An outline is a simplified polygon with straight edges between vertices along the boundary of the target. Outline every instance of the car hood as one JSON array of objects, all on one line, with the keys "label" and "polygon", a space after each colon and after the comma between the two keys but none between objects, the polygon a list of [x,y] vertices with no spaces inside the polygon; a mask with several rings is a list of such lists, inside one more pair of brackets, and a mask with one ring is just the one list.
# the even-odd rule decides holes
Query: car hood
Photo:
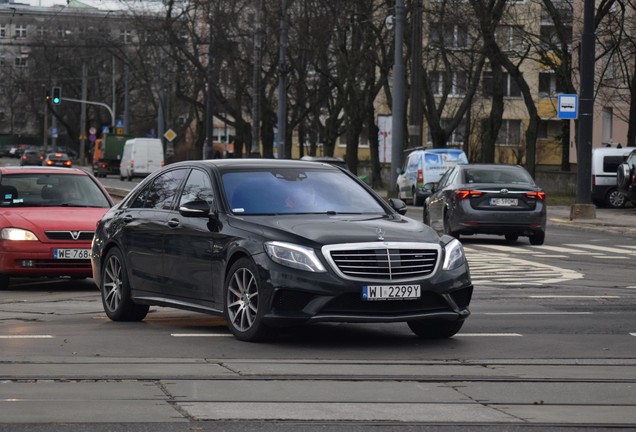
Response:
[{"label": "car hood", "polygon": [[26,207],[22,208],[3,208],[0,217],[1,227],[15,227],[29,230],[35,233],[42,232],[46,230],[94,231],[97,223],[108,209],[104,208],[64,207],[45,207],[33,208]]},{"label": "car hood", "polygon": [[436,232],[426,225],[406,217],[385,215],[283,215],[279,216],[243,216],[231,219],[231,225],[244,230],[256,232],[273,240],[297,242],[301,240],[312,242],[317,246],[330,244],[372,242],[382,241],[389,242],[421,242],[439,244],[440,240]]}]

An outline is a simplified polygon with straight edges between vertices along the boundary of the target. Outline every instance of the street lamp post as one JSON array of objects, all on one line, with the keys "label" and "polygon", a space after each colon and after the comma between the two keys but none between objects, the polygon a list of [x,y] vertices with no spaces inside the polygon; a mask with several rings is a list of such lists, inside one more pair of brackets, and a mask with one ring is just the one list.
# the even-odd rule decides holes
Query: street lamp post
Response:
[{"label": "street lamp post", "polygon": [[402,163],[402,150],[404,142],[405,100],[405,68],[403,60],[403,48],[405,17],[405,9],[404,0],[396,0],[395,13],[395,45],[393,75],[392,104],[392,138],[391,161],[391,184],[388,190],[393,191],[392,195],[397,196],[397,181],[398,171],[401,167]]},{"label": "street lamp post", "polygon": [[581,74],[580,95],[580,105],[577,136],[577,178],[576,203],[571,209],[570,219],[579,217],[596,218],[595,206],[591,202],[591,172],[593,128],[594,92],[595,52],[594,17],[595,11],[595,0],[584,0],[584,19],[579,62]]},{"label": "street lamp post", "polygon": [[286,7],[286,0],[281,0],[280,42],[279,59],[279,69],[278,94],[279,98],[278,105],[278,129],[277,158],[282,159],[285,157],[286,128],[287,124],[287,96],[286,92],[287,82],[287,67],[285,62],[287,46],[287,30]]}]

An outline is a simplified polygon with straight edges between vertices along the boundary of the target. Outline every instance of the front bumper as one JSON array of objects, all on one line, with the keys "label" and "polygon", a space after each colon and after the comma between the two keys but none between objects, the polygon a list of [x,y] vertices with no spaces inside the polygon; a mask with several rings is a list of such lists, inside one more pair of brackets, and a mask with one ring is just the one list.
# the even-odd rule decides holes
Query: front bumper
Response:
[{"label": "front bumper", "polygon": [[[362,286],[370,284],[378,286],[378,282],[369,283],[344,280],[329,271],[325,273],[310,273],[291,269],[273,263],[263,254],[260,258],[259,267],[269,295],[263,297],[267,304],[263,321],[272,326],[285,326],[318,322],[386,323],[428,319],[464,320],[470,315],[469,306],[471,300],[473,288],[466,263],[451,271],[438,271],[430,277],[408,282],[421,285],[421,298],[414,300],[380,300],[372,301],[362,300]],[[384,285],[392,285],[389,281]]]}]

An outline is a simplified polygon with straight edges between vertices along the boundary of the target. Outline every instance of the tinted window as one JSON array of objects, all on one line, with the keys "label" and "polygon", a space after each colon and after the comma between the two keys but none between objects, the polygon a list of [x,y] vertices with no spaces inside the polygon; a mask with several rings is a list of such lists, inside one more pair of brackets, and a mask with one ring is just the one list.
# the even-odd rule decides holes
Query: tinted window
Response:
[{"label": "tinted window", "polygon": [[197,170],[193,170],[190,174],[186,183],[179,201],[179,206],[183,205],[183,204],[197,200],[205,200],[211,205],[214,197],[212,188],[212,184],[207,173]]},{"label": "tinted window", "polygon": [[603,172],[607,172],[610,173],[615,174],[617,170],[619,165],[623,163],[625,159],[623,156],[605,156],[603,159]]},{"label": "tinted window", "polygon": [[131,202],[129,207],[136,208],[171,209],[179,186],[187,172],[186,168],[178,170],[173,170],[165,172],[154,179],[151,184],[147,185]]},{"label": "tinted window", "polygon": [[225,172],[222,177],[223,186],[231,211],[236,214],[246,214],[324,213],[330,212],[341,213],[385,213],[384,208],[363,186],[340,170],[319,170],[286,168],[273,170]]}]

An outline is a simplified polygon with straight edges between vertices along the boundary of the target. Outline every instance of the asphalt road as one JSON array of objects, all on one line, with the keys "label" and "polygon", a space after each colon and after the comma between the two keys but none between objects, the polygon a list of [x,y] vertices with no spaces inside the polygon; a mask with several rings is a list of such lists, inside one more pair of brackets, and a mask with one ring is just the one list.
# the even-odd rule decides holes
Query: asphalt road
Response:
[{"label": "asphalt road", "polygon": [[[636,250],[632,239],[602,231],[584,231],[558,225],[551,226],[544,246],[531,246],[523,240],[512,246],[496,238],[463,238],[476,288],[469,319],[460,333],[450,340],[424,341],[415,338],[405,325],[324,324],[289,330],[273,342],[257,345],[234,340],[220,318],[156,307],[142,323],[114,323],[105,318],[97,290],[91,280],[15,281],[0,296],[0,431],[309,431],[541,431],[633,429],[636,424],[636,326],[636,285],[632,264]],[[417,219],[417,208],[410,208],[408,215]]]}]

